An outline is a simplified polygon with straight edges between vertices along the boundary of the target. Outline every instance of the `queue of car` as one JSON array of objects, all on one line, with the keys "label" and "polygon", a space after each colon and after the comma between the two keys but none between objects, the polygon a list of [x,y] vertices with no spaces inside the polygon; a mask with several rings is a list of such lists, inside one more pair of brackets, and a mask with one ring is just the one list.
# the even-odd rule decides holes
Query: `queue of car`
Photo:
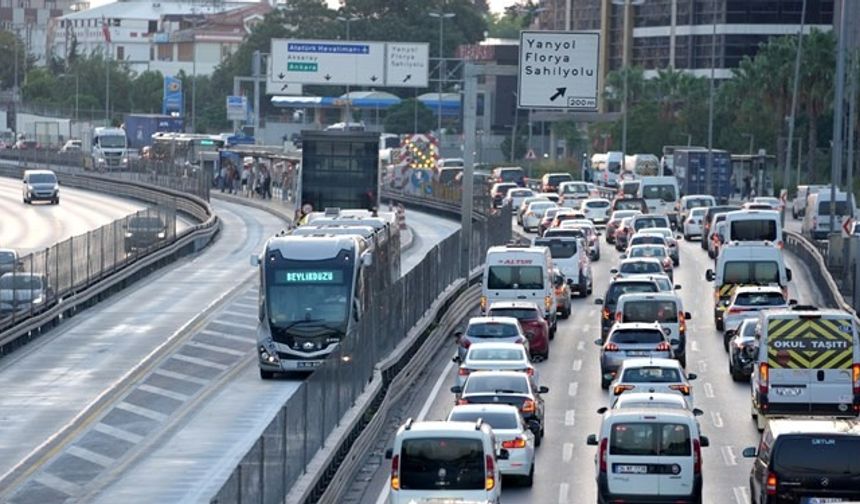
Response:
[{"label": "queue of car", "polygon": [[[491,247],[487,252],[480,302],[481,316],[470,319],[464,332],[456,332],[458,370],[448,432],[442,422],[405,423],[394,438],[390,484],[393,504],[421,497],[499,503],[502,475],[530,487],[534,483],[535,457],[546,431],[545,387],[534,364],[547,358],[559,321],[570,316],[572,295],[589,296],[595,287],[601,288],[598,338],[601,388],[608,390],[608,404],[599,409],[601,427],[585,441],[595,448],[595,480],[599,502],[677,502],[701,504],[704,481],[702,450],[711,444],[697,420],[704,413],[694,404],[696,374],[686,371],[691,313],[685,310],[672,275],[681,258],[678,240],[699,240],[714,260],[714,267],[703,273],[714,289],[713,317],[727,353],[727,368],[733,380],[750,382],[750,415],[763,436],[759,446],[745,449],[742,455],[755,459],[748,483],[754,504],[847,502],[860,499],[860,468],[855,461],[860,445],[860,425],[854,420],[860,413],[860,343],[852,314],[800,305],[787,294],[792,275],[783,258],[782,201],[763,197],[749,206],[721,205],[710,195],[679,196],[677,186],[659,176],[629,184],[630,198],[602,199],[587,184],[552,175],[542,180],[541,191],[557,190],[558,199],[509,187],[503,199],[506,204],[518,203],[516,218],[526,232],[539,231],[532,243]],[[606,286],[594,286],[590,262],[600,259],[600,234],[621,253]],[[451,466],[431,458],[442,457],[440,447],[458,443],[463,432],[468,432],[472,449],[457,460],[457,472],[470,475],[452,480]],[[426,483],[405,485],[407,467],[422,473]],[[409,451],[415,438],[434,446]],[[436,434],[414,437],[419,424]],[[455,460],[454,454],[445,452],[445,461]]]}]

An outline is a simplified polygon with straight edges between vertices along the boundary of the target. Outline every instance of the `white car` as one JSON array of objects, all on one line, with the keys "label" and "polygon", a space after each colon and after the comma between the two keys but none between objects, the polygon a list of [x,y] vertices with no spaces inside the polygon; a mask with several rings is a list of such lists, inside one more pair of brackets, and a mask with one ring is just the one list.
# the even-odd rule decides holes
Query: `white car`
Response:
[{"label": "white car", "polygon": [[585,236],[585,240],[589,253],[590,260],[597,261],[600,259],[600,250],[599,237],[600,233],[591,220],[581,219],[574,219],[561,222],[560,227],[563,229],[583,229]]},{"label": "white car", "polygon": [[739,286],[735,290],[723,315],[723,327],[729,338],[737,331],[743,321],[748,318],[757,317],[761,310],[786,308],[791,304],[795,304],[794,300],[787,300],[780,286]]},{"label": "white car", "polygon": [[625,259],[620,262],[618,267],[610,270],[610,274],[614,275],[615,278],[625,278],[636,275],[662,275],[664,272],[662,261],[656,258],[633,258],[629,259]]},{"label": "white car", "polygon": [[673,230],[666,228],[644,228],[639,230],[636,234],[651,235],[659,235],[665,238],[665,243],[668,248],[669,254],[672,259],[675,266],[679,266],[680,261],[679,254],[679,248]]},{"label": "white car", "polygon": [[690,210],[688,215],[683,224],[683,234],[686,241],[691,241],[693,237],[702,237],[703,231],[703,220],[707,211],[707,207],[697,207]]},{"label": "white car", "polygon": [[531,487],[533,482],[535,463],[535,434],[528,428],[519,411],[516,407],[504,404],[469,404],[454,406],[447,419],[448,421],[463,422],[476,422],[479,418],[485,423],[490,425],[496,441],[496,450],[505,449],[508,453],[508,459],[499,461],[500,472],[504,476],[514,476],[520,478],[525,487]]},{"label": "white car", "polygon": [[697,208],[706,208],[717,205],[714,196],[699,194],[697,195],[688,195],[681,198],[677,206],[678,208],[679,218],[683,221],[687,219],[692,209]]},{"label": "white car", "polygon": [[546,211],[552,208],[557,208],[557,204],[550,201],[536,201],[529,204],[522,216],[522,227],[526,232],[537,231],[541,221]]},{"label": "white car", "polygon": [[783,206],[783,202],[779,198],[773,197],[753,197],[753,203],[761,204],[765,204],[775,211],[782,212]]},{"label": "white car", "polygon": [[699,424],[693,412],[685,410],[644,408],[646,409],[615,409],[607,411],[603,416],[599,433],[587,436],[587,445],[596,446],[595,468],[598,496],[598,502],[675,502],[702,503],[702,455],[701,448],[709,446],[709,439],[701,434]]},{"label": "white car", "polygon": [[[610,407],[601,407],[597,411],[600,415],[611,409],[668,409],[685,410],[689,409],[688,405],[684,396],[675,393],[655,392],[628,392],[617,397]],[[693,411],[697,416],[701,414],[701,410],[694,408]]]},{"label": "white car", "polygon": [[641,257],[650,258],[657,258],[663,263],[664,271],[673,281],[674,275],[674,264],[669,254],[667,246],[661,245],[644,244],[630,246],[625,254],[622,254],[621,258],[637,258]]},{"label": "white car", "polygon": [[612,211],[610,201],[604,198],[592,198],[584,200],[581,204],[580,209],[586,216],[589,219],[597,225],[604,225],[608,222],[610,214]]},{"label": "white car", "polygon": [[624,361],[610,385],[610,402],[627,391],[642,392],[659,392],[680,394],[684,398],[689,408],[693,407],[693,388],[690,382],[696,379],[697,375],[693,373],[687,374],[676,359],[652,358],[629,358]]},{"label": "white car", "polygon": [[520,204],[516,209],[517,215],[516,214],[518,224],[522,225],[522,218],[526,211],[528,206],[533,202],[544,201],[549,201],[548,199],[542,196],[534,195],[524,198]]},{"label": "white car", "polygon": [[563,206],[574,209],[578,209],[582,201],[589,198],[591,194],[587,183],[576,181],[570,181],[566,182],[562,182],[559,186],[558,192],[561,197],[559,204]]},{"label": "white car", "polygon": [[508,190],[507,194],[503,201],[503,204],[509,204],[511,209],[518,209],[524,200],[528,197],[534,196],[534,191],[527,188],[513,188]]},{"label": "white car", "polygon": [[463,386],[468,376],[474,371],[489,370],[506,370],[521,371],[535,377],[535,381],[539,382],[536,371],[531,362],[529,354],[523,344],[515,343],[501,343],[488,342],[471,344],[464,359],[454,356],[453,361],[460,364],[457,379],[457,385]]}]

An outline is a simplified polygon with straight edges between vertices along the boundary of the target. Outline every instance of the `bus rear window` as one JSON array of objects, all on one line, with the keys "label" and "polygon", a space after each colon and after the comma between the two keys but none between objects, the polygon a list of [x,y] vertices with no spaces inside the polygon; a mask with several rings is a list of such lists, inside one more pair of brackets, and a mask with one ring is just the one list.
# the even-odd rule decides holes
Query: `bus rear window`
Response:
[{"label": "bus rear window", "polygon": [[755,220],[744,220],[734,221],[730,223],[730,240],[751,241],[775,241],[777,238],[777,224],[776,220],[770,219],[757,219]]},{"label": "bus rear window", "polygon": [[461,490],[484,490],[484,452],[481,440],[462,438],[431,438],[429,439],[408,439],[403,441],[400,455],[401,459],[400,477],[402,490],[438,490],[442,491]]},{"label": "bus rear window", "polygon": [[487,288],[495,290],[518,289],[523,289],[538,290],[544,288],[544,274],[542,266],[490,266],[488,273]]}]

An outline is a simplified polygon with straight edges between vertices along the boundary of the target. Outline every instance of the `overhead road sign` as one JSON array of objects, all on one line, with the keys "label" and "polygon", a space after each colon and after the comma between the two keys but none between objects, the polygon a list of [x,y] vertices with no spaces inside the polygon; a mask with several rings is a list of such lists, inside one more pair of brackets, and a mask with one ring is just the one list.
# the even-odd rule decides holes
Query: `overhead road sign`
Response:
[{"label": "overhead road sign", "polygon": [[518,93],[518,108],[563,109],[586,111],[596,111],[598,102],[599,34],[594,32],[533,31],[524,30],[520,35]]},{"label": "overhead road sign", "polygon": [[384,86],[385,73],[385,43],[378,42],[320,40],[272,39],[271,55],[273,75],[285,82],[303,84]]},{"label": "overhead road sign", "polygon": [[386,73],[385,82],[387,87],[407,87],[426,88],[429,84],[429,43],[411,43],[389,42],[386,45],[386,58],[385,63]]},{"label": "overhead road sign", "polygon": [[248,114],[248,102],[246,96],[226,96],[226,105],[227,119],[230,120],[242,121],[247,120]]},{"label": "overhead road sign", "polygon": [[272,64],[271,59],[269,59],[266,77],[266,94],[271,95],[278,95],[282,96],[299,95],[303,95],[303,86],[297,83],[293,83],[285,81],[286,75],[284,74],[277,75],[272,72]]}]

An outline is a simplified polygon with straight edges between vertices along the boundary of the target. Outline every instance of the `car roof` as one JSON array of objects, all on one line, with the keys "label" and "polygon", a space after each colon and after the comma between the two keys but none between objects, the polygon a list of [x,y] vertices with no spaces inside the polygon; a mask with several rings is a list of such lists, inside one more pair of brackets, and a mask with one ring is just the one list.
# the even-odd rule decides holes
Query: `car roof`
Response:
[{"label": "car roof", "polygon": [[475,433],[477,437],[483,437],[484,429],[480,430],[476,429],[477,422],[443,421],[419,421],[411,423],[408,430],[405,425],[401,427],[400,435],[407,436],[411,433],[422,433],[423,436],[431,432],[435,432],[441,435],[448,433],[457,433],[461,434],[470,433]]},{"label": "car roof", "polygon": [[518,325],[519,323],[517,318],[511,317],[496,316],[496,317],[482,317],[474,317],[470,318],[468,323],[469,325],[483,323],[497,323],[501,324]]},{"label": "car roof", "polygon": [[[656,322],[617,322],[612,326],[611,331],[612,332],[623,330],[645,329],[654,330],[660,330],[660,323]],[[625,362],[628,360],[630,359],[626,359]]]},{"label": "car roof", "polygon": [[463,405],[455,405],[452,409],[450,413],[457,411],[472,412],[476,413],[487,412],[515,414],[519,414],[519,410],[514,406],[506,404],[465,404]]},{"label": "car roof", "polygon": [[656,420],[669,419],[676,421],[681,420],[687,420],[693,423],[696,423],[695,417],[691,411],[684,409],[654,408],[630,408],[628,409],[610,409],[604,416],[604,421],[640,421],[645,417]]},{"label": "car roof", "polygon": [[619,262],[619,266],[624,264],[633,263],[651,262],[662,265],[662,262],[658,259],[651,257],[636,257],[632,258],[628,258],[624,259]]},{"label": "car roof", "polygon": [[470,373],[468,378],[471,379],[476,377],[495,376],[499,376],[517,378],[523,378],[527,379],[530,377],[524,372],[520,371],[498,370],[481,370]]},{"label": "car roof", "polygon": [[603,202],[610,203],[609,199],[603,198],[589,198],[583,201],[584,205],[585,204],[593,202]]},{"label": "car roof", "polygon": [[627,293],[620,296],[619,295],[618,304],[622,304],[622,301],[627,302],[641,300],[673,301],[677,302],[680,301],[679,297],[673,292],[662,292],[644,293],[638,292],[636,293]]},{"label": "car roof", "polygon": [[611,278],[609,283],[609,287],[610,287],[618,283],[654,283],[657,281],[652,278],[648,278],[653,275],[638,275],[636,276]]},{"label": "car roof", "polygon": [[672,233],[671,228],[655,227],[650,227],[646,228],[643,228],[637,231],[636,235],[656,235],[665,237],[666,233]]},{"label": "car roof", "polygon": [[659,392],[626,392],[618,396],[616,400],[616,405],[620,402],[632,402],[636,401],[641,402],[652,401],[660,403],[674,403],[682,405],[686,408],[686,402],[685,397],[677,393]]},{"label": "car roof", "polygon": [[470,344],[469,351],[475,348],[481,349],[496,350],[524,350],[524,346],[520,343],[502,342],[478,342]]},{"label": "car roof", "polygon": [[[538,309],[536,303],[528,301],[496,301],[490,303],[489,310],[492,310],[494,308],[509,308],[532,309]],[[509,317],[495,317],[498,318],[511,318]]]},{"label": "car roof", "polygon": [[778,286],[738,286],[735,290],[735,294],[744,293],[782,293],[782,288]]},{"label": "car roof", "polygon": [[692,195],[687,195],[682,197],[686,202],[686,200],[695,199],[710,198],[708,199],[715,200],[714,196],[705,194],[694,194]]},{"label": "car roof", "polygon": [[629,358],[622,361],[622,369],[649,367],[675,368],[683,370],[678,360],[673,359],[659,358],[646,358]]},{"label": "car roof", "polygon": [[39,169],[34,169],[30,170],[25,170],[24,175],[46,174],[55,175],[55,172],[51,170]]},{"label": "car roof", "polygon": [[816,418],[794,418],[790,419],[774,419],[769,422],[769,426],[772,434],[776,437],[787,434],[847,434],[860,436],[860,421],[853,419],[843,419],[835,420]]}]

